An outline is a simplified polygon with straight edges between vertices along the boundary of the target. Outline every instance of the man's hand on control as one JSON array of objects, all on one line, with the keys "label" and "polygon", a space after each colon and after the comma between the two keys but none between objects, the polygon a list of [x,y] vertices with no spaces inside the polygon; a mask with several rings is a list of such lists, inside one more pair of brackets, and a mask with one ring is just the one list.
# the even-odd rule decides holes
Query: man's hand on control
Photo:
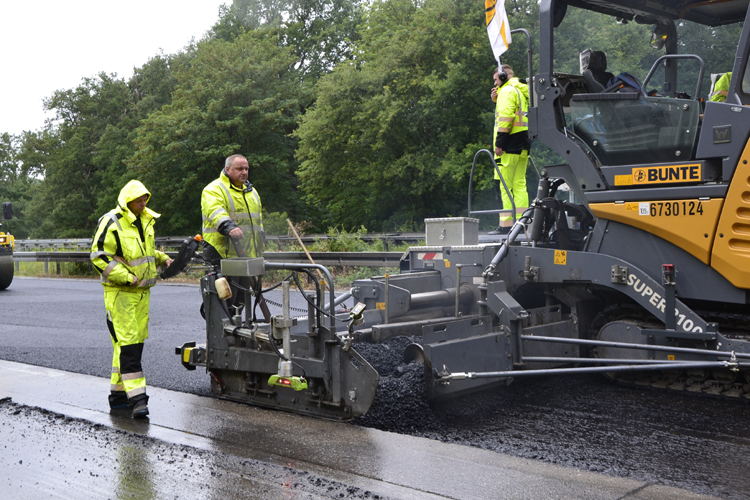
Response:
[{"label": "man's hand on control", "polygon": [[233,239],[236,240],[240,240],[242,239],[244,235],[242,230],[238,227],[236,227],[229,232],[229,236]]},{"label": "man's hand on control", "polygon": [[169,258],[166,262],[166,266],[168,267],[173,263],[174,259]]},{"label": "man's hand on control", "polygon": [[136,286],[138,282],[138,280],[137,276],[134,275],[133,274],[131,283],[129,283],[129,286]]}]

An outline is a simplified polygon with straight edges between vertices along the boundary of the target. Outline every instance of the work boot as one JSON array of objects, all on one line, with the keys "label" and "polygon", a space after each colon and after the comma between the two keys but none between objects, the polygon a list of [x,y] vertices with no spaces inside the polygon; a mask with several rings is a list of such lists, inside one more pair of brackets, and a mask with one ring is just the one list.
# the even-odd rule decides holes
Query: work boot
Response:
[{"label": "work boot", "polygon": [[111,392],[108,398],[110,407],[110,409],[126,409],[131,407],[132,403],[128,399],[126,393],[123,391],[111,391]]},{"label": "work boot", "polygon": [[148,396],[142,395],[141,397],[137,397],[132,400],[133,404],[132,418],[136,419],[145,418],[149,415],[149,411],[147,405],[148,400]]},{"label": "work boot", "polygon": [[489,235],[504,235],[509,233],[511,228],[507,227],[499,226],[497,229],[492,231],[488,232]]}]

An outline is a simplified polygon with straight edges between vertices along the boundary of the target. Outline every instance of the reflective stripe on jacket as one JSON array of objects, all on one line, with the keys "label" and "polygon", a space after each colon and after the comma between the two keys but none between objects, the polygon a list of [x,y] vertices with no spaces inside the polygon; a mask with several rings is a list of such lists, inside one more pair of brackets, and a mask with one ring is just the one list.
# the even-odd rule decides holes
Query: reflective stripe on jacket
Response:
[{"label": "reflective stripe on jacket", "polygon": [[528,108],[529,104],[528,93],[528,86],[517,79],[519,78],[511,78],[498,90],[494,125],[493,144],[493,148],[498,147],[506,149],[502,144],[498,144],[498,136],[502,136],[503,134],[514,135],[528,130]]},{"label": "reflective stripe on jacket", "polygon": [[714,86],[714,92],[709,96],[711,101],[718,102],[726,102],[726,99],[729,88],[729,85],[731,80],[732,72],[728,72],[719,77]]},{"label": "reflective stripe on jacket", "polygon": [[[118,207],[102,216],[98,222],[92,245],[90,257],[92,263],[101,275],[102,286],[129,291],[141,291],[156,284],[157,278],[157,267],[165,264],[168,258],[166,254],[155,249],[154,222],[160,216],[146,206],[140,217],[143,231],[143,239],[136,224],[136,217],[127,206],[129,202],[145,195],[150,197],[150,193],[141,182],[132,180],[121,191],[118,198]],[[133,275],[138,279],[136,286],[131,286]]]},{"label": "reflective stripe on jacket", "polygon": [[[222,169],[220,177],[209,184],[204,188],[201,198],[201,205],[203,224],[203,240],[215,248],[222,258],[237,257],[237,252],[227,236],[226,223],[231,220],[230,227],[238,226],[242,230],[244,235],[241,245],[246,257],[258,257],[262,256],[264,245],[264,232],[262,222],[262,207],[258,192],[250,185],[243,189],[234,187]],[[222,235],[220,228],[226,233]]]}]

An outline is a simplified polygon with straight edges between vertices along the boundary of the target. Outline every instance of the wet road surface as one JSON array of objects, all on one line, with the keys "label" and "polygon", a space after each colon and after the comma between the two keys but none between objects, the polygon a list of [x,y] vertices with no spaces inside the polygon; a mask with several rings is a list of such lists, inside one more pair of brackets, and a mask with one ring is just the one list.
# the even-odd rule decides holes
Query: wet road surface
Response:
[{"label": "wet road surface", "polygon": [[4,447],[0,459],[0,493],[3,498],[38,498],[46,496],[70,498],[290,498],[383,498],[425,500],[444,498],[467,500],[500,499],[585,499],[696,500],[709,498],[656,483],[620,478],[517,458],[481,449],[256,408],[232,402],[151,388],[151,419],[132,420],[127,411],[109,411],[107,403],[88,395],[107,390],[107,379],[9,362],[0,360],[0,439]]},{"label": "wet road surface", "polygon": [[[730,499],[750,499],[750,405],[744,401],[718,400],[686,394],[615,386],[596,376],[558,377],[519,380],[508,386],[432,406],[425,401],[421,366],[401,364],[401,353],[409,339],[398,338],[379,346],[356,346],[381,374],[381,381],[372,410],[354,424],[450,443],[457,443],[501,454],[506,454],[651,483],[658,483]],[[0,293],[0,358],[104,377],[108,377],[111,348],[103,322],[104,312],[101,287],[94,281],[17,279],[7,291]],[[202,321],[196,312],[201,298],[195,286],[157,286],[152,293],[150,338],[145,345],[144,364],[149,385],[200,395],[210,394],[207,376],[202,370],[186,372],[174,355],[174,346],[204,337]],[[90,396],[105,401],[106,392]]]},{"label": "wet road surface", "polygon": [[0,486],[4,498],[25,499],[39,498],[154,499],[186,498],[191,499],[297,499],[337,498],[342,493],[347,498],[386,498],[367,491],[292,468],[158,440],[35,407],[27,407],[6,401],[0,404],[0,434],[3,444],[3,471]]}]

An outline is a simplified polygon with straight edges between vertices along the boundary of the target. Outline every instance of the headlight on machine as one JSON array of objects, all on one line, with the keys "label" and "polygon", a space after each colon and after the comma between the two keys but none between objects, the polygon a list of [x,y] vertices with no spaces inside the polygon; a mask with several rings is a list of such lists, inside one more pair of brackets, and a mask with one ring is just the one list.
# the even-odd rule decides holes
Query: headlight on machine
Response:
[{"label": "headlight on machine", "polygon": [[0,236],[0,244],[4,244],[7,243],[8,239],[8,237],[6,236]]}]

